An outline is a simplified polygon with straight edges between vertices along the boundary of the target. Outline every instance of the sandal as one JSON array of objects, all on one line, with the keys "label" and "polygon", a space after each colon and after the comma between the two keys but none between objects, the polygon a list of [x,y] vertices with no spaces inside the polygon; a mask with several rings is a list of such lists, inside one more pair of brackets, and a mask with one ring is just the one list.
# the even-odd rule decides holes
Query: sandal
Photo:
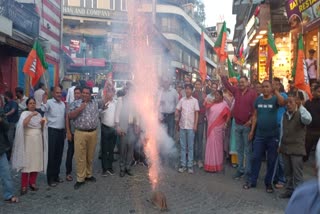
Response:
[{"label": "sandal", "polygon": [[273,193],[274,191],[273,187],[271,185],[267,185],[266,188],[266,192],[269,193]]},{"label": "sandal", "polygon": [[25,195],[26,193],[27,195],[27,187],[22,187],[20,193],[21,196]]},{"label": "sandal", "polygon": [[275,185],[276,190],[277,189],[281,189],[284,188],[284,184],[278,183],[276,184]]},{"label": "sandal", "polygon": [[12,203],[18,203],[19,201],[19,200],[16,196],[12,196],[11,198],[5,200],[5,202]]},{"label": "sandal", "polygon": [[29,187],[31,190],[32,191],[38,191],[39,189],[35,184],[31,185],[30,183]]},{"label": "sandal", "polygon": [[70,174],[66,176],[66,181],[73,181],[73,178]]},{"label": "sandal", "polygon": [[248,182],[247,182],[243,185],[243,189],[248,190],[251,188],[255,188],[257,186],[255,185],[254,185]]}]

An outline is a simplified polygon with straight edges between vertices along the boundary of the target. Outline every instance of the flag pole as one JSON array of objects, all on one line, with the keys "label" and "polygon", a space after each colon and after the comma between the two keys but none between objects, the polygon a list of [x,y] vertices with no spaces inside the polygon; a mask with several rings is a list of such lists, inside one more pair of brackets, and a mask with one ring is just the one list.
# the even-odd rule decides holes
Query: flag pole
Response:
[{"label": "flag pole", "polygon": [[273,82],[272,81],[273,78],[272,65],[273,60],[272,57],[270,61],[269,64],[270,62],[269,67],[269,81]]}]

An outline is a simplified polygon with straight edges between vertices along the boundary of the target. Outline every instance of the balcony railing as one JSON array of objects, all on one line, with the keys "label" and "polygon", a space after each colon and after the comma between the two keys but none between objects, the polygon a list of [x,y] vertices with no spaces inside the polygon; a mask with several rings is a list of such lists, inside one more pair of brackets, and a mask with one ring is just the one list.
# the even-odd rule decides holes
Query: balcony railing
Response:
[{"label": "balcony railing", "polygon": [[39,20],[40,20],[39,16],[35,13],[35,11],[24,4],[16,2],[13,0],[0,0],[0,15],[5,17],[9,19],[13,22],[13,28],[22,32],[32,37],[38,37],[39,35]]}]

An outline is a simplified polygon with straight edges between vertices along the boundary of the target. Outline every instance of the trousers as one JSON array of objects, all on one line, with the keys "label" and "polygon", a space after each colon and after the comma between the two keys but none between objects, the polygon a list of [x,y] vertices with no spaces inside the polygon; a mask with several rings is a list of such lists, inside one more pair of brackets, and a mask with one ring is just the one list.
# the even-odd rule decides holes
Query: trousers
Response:
[{"label": "trousers", "polygon": [[47,182],[50,183],[57,179],[58,179],[60,172],[60,167],[61,165],[64,146],[65,133],[64,129],[57,129],[49,127],[48,130],[48,155],[47,176]]},{"label": "trousers", "polygon": [[77,177],[77,182],[84,182],[85,178],[89,178],[93,176],[93,170],[92,165],[94,157],[97,141],[97,130],[91,131],[91,132],[76,130],[74,136],[74,144],[75,154]]}]

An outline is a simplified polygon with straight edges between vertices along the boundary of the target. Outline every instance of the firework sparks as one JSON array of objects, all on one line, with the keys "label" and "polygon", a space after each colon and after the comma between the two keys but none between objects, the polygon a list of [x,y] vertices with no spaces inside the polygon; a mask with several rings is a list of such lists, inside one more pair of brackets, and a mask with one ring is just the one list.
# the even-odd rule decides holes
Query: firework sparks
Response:
[{"label": "firework sparks", "polygon": [[160,166],[157,139],[158,131],[160,127],[158,120],[158,110],[157,103],[155,99],[158,88],[158,77],[156,71],[155,72],[154,56],[151,45],[150,37],[148,34],[148,22],[144,16],[136,11],[134,5],[133,1],[128,1],[128,20],[130,24],[130,32],[129,36],[131,56],[130,64],[131,64],[134,75],[134,86],[133,99],[134,105],[139,116],[140,116],[142,127],[144,129],[146,142],[144,149],[149,162],[149,177],[153,190],[157,187],[159,180],[159,174]]}]

